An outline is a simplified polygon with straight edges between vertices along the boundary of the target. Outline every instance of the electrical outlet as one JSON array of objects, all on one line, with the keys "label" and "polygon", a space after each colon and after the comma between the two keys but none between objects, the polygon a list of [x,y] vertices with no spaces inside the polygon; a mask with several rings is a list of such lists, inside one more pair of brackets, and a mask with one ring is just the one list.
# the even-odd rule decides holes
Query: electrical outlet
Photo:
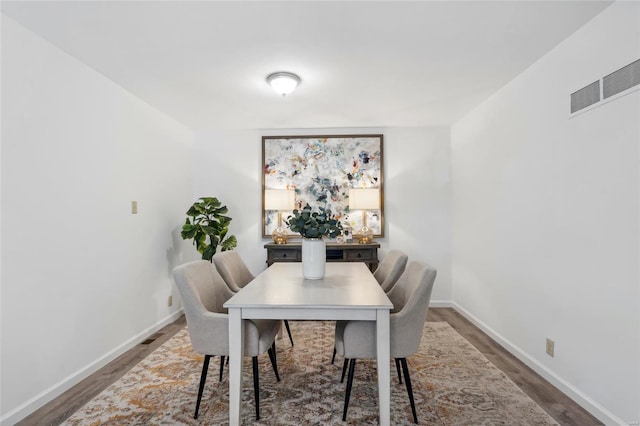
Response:
[{"label": "electrical outlet", "polygon": [[173,297],[171,294],[168,298],[168,305],[170,308],[173,304]]},{"label": "electrical outlet", "polygon": [[548,338],[546,340],[546,352],[549,356],[554,357],[554,341]]},{"label": "electrical outlet", "polygon": [[138,205],[137,201],[131,201],[131,214],[137,214],[138,212]]}]

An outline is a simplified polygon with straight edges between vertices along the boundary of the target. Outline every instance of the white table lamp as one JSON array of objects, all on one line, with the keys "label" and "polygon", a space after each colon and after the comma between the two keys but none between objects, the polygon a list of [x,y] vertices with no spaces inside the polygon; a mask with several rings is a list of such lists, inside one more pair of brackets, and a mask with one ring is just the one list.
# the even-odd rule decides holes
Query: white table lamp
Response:
[{"label": "white table lamp", "polygon": [[287,232],[282,227],[282,210],[293,210],[295,206],[295,191],[290,189],[266,189],[264,194],[265,198],[265,210],[274,210],[278,211],[278,227],[272,232],[273,241],[277,244],[285,244],[287,241]]},{"label": "white table lamp", "polygon": [[358,238],[361,244],[370,243],[373,239],[373,232],[367,227],[366,212],[367,210],[380,209],[380,189],[363,188],[349,189],[349,207],[350,211],[357,210],[362,210],[362,227],[360,230]]}]

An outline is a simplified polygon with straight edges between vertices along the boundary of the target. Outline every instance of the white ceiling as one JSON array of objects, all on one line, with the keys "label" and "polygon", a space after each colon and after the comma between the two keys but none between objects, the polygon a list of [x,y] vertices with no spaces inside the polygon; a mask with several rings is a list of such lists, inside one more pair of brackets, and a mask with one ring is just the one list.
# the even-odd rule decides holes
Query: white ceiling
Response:
[{"label": "white ceiling", "polygon": [[[119,2],[2,2],[3,13],[93,68],[152,105],[195,130],[220,127],[259,128],[321,128],[450,125],[607,7],[611,1],[540,1],[284,2],[139,1]],[[295,92],[283,99],[264,82],[267,74],[277,71],[293,71],[304,80]]]}]

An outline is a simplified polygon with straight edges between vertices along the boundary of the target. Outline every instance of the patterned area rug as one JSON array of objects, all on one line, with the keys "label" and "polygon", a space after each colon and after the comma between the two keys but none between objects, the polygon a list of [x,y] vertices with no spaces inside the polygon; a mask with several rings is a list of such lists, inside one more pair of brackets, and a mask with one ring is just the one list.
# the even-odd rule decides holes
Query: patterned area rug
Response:
[{"label": "patterned area rug", "polygon": [[[427,322],[425,326],[419,352],[408,359],[419,423],[433,425],[553,425],[558,424],[467,341],[445,322]],[[77,412],[63,424],[70,425],[228,425],[228,371],[226,367],[222,383],[218,381],[219,358],[212,359],[198,419],[193,419],[196,398],[203,357],[193,352],[186,328],[177,334]],[[346,382],[340,383],[342,360],[339,356],[334,365],[330,363],[333,345],[333,322],[290,321],[295,344],[292,349],[286,337],[277,341],[279,371],[282,382],[277,382],[266,354],[259,356],[261,421],[256,422],[250,358],[246,358],[244,366],[242,424],[281,425],[321,425],[344,424],[341,419]],[[375,361],[357,361],[347,424],[367,425],[377,424],[377,389]],[[406,388],[398,382],[395,365],[391,363],[391,425],[413,424]]]}]

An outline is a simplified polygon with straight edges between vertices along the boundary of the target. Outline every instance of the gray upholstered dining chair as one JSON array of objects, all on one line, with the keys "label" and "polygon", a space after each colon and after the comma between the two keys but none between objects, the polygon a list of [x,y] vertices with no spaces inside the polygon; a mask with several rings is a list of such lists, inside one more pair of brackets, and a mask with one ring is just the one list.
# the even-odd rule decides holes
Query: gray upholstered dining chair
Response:
[{"label": "gray upholstered dining chair", "polygon": [[388,292],[392,288],[404,271],[408,260],[408,256],[400,250],[390,250],[384,257],[374,272],[374,276],[381,286],[384,292]]},{"label": "gray upholstered dining chair", "polygon": [[[399,375],[401,363],[414,421],[418,423],[410,377],[407,365],[406,358],[417,352],[419,347],[422,336],[432,290],[437,271],[430,267],[419,262],[411,262],[406,269],[388,296],[399,310],[390,315],[390,356],[395,359]],[[343,421],[346,421],[347,412],[353,380],[356,359],[370,359],[376,357],[376,332],[375,321],[338,321],[336,325],[335,338],[335,345],[337,352],[345,358],[342,377],[349,361],[349,371],[343,413]]]},{"label": "gray upholstered dining chair", "polygon": [[[384,257],[374,272],[374,277],[378,282],[386,293],[390,291],[404,271],[408,260],[408,256],[400,250],[391,250]],[[331,362],[333,364],[337,353],[334,346]],[[394,308],[393,313],[396,309],[394,304]]]},{"label": "gray upholstered dining chair", "polygon": [[[189,335],[194,351],[205,356],[201,376],[194,417],[197,418],[206,379],[209,363],[212,356],[220,356],[220,382],[222,378],[225,359],[229,353],[228,314],[223,312],[222,306],[233,293],[229,289],[215,268],[209,261],[200,260],[178,266],[172,271],[179,292],[182,297]],[[277,379],[279,382],[275,350],[275,338],[279,330],[280,322],[271,320],[244,320],[245,331],[244,338],[244,355],[252,358],[253,366],[254,391],[256,408],[256,420],[260,419],[259,408],[259,385],[257,356],[267,351]]]},{"label": "gray upholstered dining chair", "polygon": [[[238,292],[251,281],[255,278],[249,270],[239,254],[235,251],[231,250],[215,253],[212,259],[218,271],[226,283],[233,292]],[[283,320],[292,346],[294,345],[288,320]]]}]

